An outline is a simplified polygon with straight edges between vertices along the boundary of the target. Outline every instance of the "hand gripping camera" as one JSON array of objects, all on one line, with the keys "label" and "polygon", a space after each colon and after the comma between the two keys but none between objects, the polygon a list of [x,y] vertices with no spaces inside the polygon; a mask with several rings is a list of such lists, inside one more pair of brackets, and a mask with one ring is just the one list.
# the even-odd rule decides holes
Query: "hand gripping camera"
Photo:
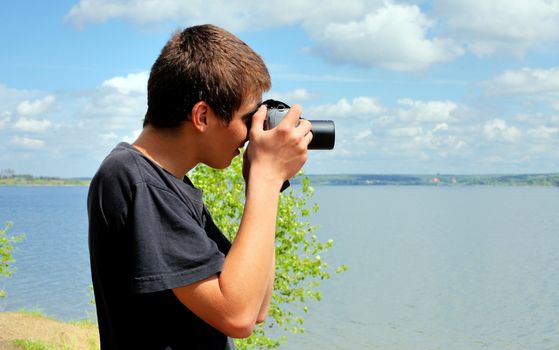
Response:
[{"label": "hand gripping camera", "polygon": [[[307,148],[309,149],[330,150],[334,148],[335,140],[335,126],[333,121],[329,120],[309,120],[312,125],[311,130],[313,137]],[[263,102],[262,104],[266,105],[267,109],[267,114],[264,126],[265,130],[271,129],[277,126],[283,119],[289,111],[290,106],[282,102],[270,99]],[[285,181],[281,189],[282,192],[290,186],[289,181]],[[250,125],[248,125],[249,131],[250,129]]]},{"label": "hand gripping camera", "polygon": [[[313,135],[312,141],[308,144],[308,149],[330,150],[334,148],[335,140],[335,126],[333,121],[329,120],[309,120],[312,125],[311,131]],[[289,111],[290,106],[282,102],[270,99],[261,103],[267,106],[267,117],[264,125],[264,129],[271,129],[278,125]]]}]

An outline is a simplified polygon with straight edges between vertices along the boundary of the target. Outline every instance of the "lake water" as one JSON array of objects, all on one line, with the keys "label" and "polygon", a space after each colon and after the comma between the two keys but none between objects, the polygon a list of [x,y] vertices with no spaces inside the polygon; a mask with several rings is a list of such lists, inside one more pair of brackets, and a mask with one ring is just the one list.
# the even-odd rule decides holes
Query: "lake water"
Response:
[{"label": "lake water", "polygon": [[[320,226],[317,235],[325,240],[334,238],[334,246],[324,258],[332,265],[348,264],[349,270],[322,283],[323,300],[310,305],[305,324],[306,334],[291,337],[282,349],[381,349],[386,350],[469,349],[559,349],[559,200],[559,188],[521,187],[339,187],[318,186],[314,199],[321,207],[311,220]],[[0,304],[2,310],[41,309],[47,314],[66,320],[83,318],[94,309],[90,304],[90,280],[87,249],[87,221],[85,203],[87,187],[0,187],[0,222],[14,220],[13,233],[27,233],[15,255],[17,271],[10,279],[1,279],[9,295]]]},{"label": "lake water", "polygon": [[0,309],[9,310],[25,309],[30,310],[40,309],[49,315],[66,320],[82,319],[88,317],[88,312],[94,311],[94,306],[88,301],[93,298],[90,288],[91,280],[87,242],[87,217],[86,200],[88,188],[84,187],[16,186],[0,186],[0,226],[4,227],[4,222],[8,220],[13,222],[15,226],[8,232],[16,234],[24,232],[25,238],[17,244],[17,249],[14,254],[16,271],[9,279],[1,278],[0,285],[4,284],[7,294],[5,300],[0,300]]}]

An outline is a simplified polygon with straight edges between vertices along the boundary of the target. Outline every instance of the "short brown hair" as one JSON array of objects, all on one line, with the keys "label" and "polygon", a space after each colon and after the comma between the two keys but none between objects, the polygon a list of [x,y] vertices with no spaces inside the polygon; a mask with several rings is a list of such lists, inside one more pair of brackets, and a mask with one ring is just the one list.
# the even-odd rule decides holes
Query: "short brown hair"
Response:
[{"label": "short brown hair", "polygon": [[221,119],[228,124],[231,120],[232,113],[240,108],[245,99],[269,90],[271,85],[269,73],[261,57],[245,43],[234,35],[223,29],[213,25],[200,25],[177,31],[166,44],[152,67],[148,83],[148,107],[144,121],[144,127],[148,124],[157,127],[174,127],[189,119],[192,108],[199,101],[206,101]]}]

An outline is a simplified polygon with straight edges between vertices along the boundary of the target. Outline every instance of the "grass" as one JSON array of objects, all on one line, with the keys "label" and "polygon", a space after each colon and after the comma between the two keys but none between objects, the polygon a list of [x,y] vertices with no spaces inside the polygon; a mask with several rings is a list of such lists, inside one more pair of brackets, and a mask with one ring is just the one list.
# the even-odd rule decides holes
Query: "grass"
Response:
[{"label": "grass", "polygon": [[[40,309],[20,309],[16,312],[34,317],[52,320],[57,321],[61,321],[53,317],[46,314]],[[71,321],[66,322],[66,323],[75,325],[80,326],[86,326],[97,325],[97,323],[95,314],[90,314],[89,317],[82,319]]]},{"label": "grass", "polygon": [[[53,344],[44,341],[27,339],[17,339],[13,341],[13,344],[20,349],[25,350],[72,350],[77,348],[77,339],[70,337],[66,335],[61,335],[59,341]],[[99,345],[92,339],[88,339],[88,346],[89,350],[99,350]]]},{"label": "grass", "polygon": [[54,348],[50,345],[42,341],[33,340],[25,339],[17,339],[13,342],[16,347],[17,347],[21,349],[28,350],[54,350]]},{"label": "grass", "polygon": [[16,312],[30,316],[38,318],[40,318],[52,320],[56,320],[54,317],[46,315],[41,309],[20,309]]}]

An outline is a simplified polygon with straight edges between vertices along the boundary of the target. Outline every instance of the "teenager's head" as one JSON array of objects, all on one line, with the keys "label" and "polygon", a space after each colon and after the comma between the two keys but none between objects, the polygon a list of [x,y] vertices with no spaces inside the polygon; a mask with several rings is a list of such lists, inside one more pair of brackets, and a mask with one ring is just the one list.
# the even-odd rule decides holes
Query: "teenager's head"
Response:
[{"label": "teenager's head", "polygon": [[177,31],[166,44],[152,67],[148,83],[148,107],[143,126],[149,125],[156,127],[175,127],[189,119],[192,108],[198,101],[205,101],[212,108],[216,115],[226,123],[230,123],[233,112],[239,109],[245,100],[257,98],[271,86],[269,73],[261,57],[237,37],[223,29],[213,25],[201,25],[187,28],[182,31]]}]

